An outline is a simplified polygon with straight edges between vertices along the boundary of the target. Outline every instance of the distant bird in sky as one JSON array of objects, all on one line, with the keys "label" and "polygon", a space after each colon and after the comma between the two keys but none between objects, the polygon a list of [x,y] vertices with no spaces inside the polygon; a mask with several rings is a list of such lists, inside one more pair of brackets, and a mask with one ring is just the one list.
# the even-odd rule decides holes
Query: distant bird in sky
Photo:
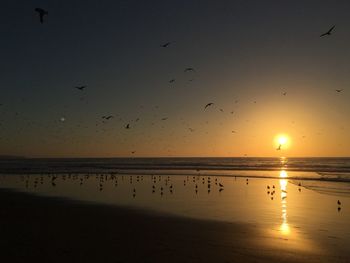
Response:
[{"label": "distant bird in sky", "polygon": [[338,205],[341,205],[341,203],[339,199],[337,202]]},{"label": "distant bird in sky", "polygon": [[133,151],[130,153],[135,154],[136,151]]},{"label": "distant bird in sky", "polygon": [[205,109],[208,107],[213,105],[215,103],[209,103],[205,105]]},{"label": "distant bird in sky", "polygon": [[175,81],[175,79],[172,79],[168,82],[170,83],[174,83]]},{"label": "distant bird in sky", "polygon": [[233,130],[230,132],[235,133],[237,132]]},{"label": "distant bird in sky", "polygon": [[287,92],[283,92],[282,95],[285,96],[286,96]]},{"label": "distant bird in sky", "polygon": [[168,119],[168,118],[169,117],[165,117],[160,120],[164,121]]},{"label": "distant bird in sky", "polygon": [[222,109],[219,110],[222,112],[224,112],[224,110]]},{"label": "distant bird in sky", "polygon": [[43,24],[44,22],[44,16],[47,15],[48,15],[48,11],[45,10],[41,8],[35,8],[35,11],[38,12],[40,19],[40,23]]},{"label": "distant bird in sky", "polygon": [[335,91],[339,93],[343,91],[343,89],[336,89]]},{"label": "distant bird in sky", "polygon": [[187,68],[183,71],[186,72],[193,72],[196,70],[194,68],[190,67]]},{"label": "distant bird in sky", "polygon": [[331,35],[331,33],[335,27],[335,25],[333,26],[326,32],[320,35],[320,37],[326,36],[327,35]]},{"label": "distant bird in sky", "polygon": [[163,44],[162,43],[161,47],[165,48],[169,46],[171,43],[172,42],[167,42]]},{"label": "distant bird in sky", "polygon": [[75,88],[82,91],[83,90],[87,87],[85,86],[76,86]]},{"label": "distant bird in sky", "polygon": [[281,150],[282,144],[281,143],[278,147],[278,148],[275,149],[277,150]]},{"label": "distant bird in sky", "polygon": [[108,116],[102,116],[102,118],[108,120],[112,118],[114,118],[114,116],[110,115]]},{"label": "distant bird in sky", "polygon": [[130,125],[128,123],[125,127],[125,129],[130,129]]}]

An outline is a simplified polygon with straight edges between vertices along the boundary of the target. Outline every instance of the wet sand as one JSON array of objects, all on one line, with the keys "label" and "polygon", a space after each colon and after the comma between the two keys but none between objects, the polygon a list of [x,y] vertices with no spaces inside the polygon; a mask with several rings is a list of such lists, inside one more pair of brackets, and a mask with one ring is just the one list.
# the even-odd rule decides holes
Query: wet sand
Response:
[{"label": "wet sand", "polygon": [[[288,245],[288,240],[270,237],[259,225],[239,223],[229,223],[192,219],[115,206],[93,204],[85,202],[70,201],[66,199],[35,196],[30,194],[14,192],[9,190],[0,190],[1,209],[0,220],[0,233],[1,261],[6,262],[178,262],[349,262],[349,254],[339,253],[334,246],[333,251],[320,249],[300,250]],[[321,245],[327,246],[327,242],[322,240]]]}]

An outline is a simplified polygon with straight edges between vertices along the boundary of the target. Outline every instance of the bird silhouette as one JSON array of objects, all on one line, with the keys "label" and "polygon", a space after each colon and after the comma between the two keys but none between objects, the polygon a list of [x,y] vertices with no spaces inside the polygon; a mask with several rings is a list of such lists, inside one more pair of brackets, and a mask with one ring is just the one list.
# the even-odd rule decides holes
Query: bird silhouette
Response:
[{"label": "bird silhouette", "polygon": [[187,68],[183,71],[186,72],[193,72],[196,70],[194,68],[190,67]]},{"label": "bird silhouette", "polygon": [[130,129],[130,125],[128,123],[125,127],[125,129]]},{"label": "bird silhouette", "polygon": [[44,22],[44,16],[47,15],[48,15],[48,11],[45,10],[41,8],[35,8],[35,11],[38,12],[40,19],[40,23],[43,24]]},{"label": "bird silhouette", "polygon": [[282,95],[285,96],[286,96],[287,92],[283,92]]},{"label": "bird silhouette", "polygon": [[327,35],[331,35],[331,33],[335,27],[335,25],[333,26],[326,32],[320,35],[320,37],[326,36]]},{"label": "bird silhouette", "polygon": [[277,150],[281,150],[282,144],[281,143],[278,147],[278,148],[275,149]]},{"label": "bird silhouette", "polygon": [[169,83],[174,83],[175,81],[175,79],[171,79],[170,81],[169,79]]},{"label": "bird silhouette", "polygon": [[172,42],[167,42],[161,45],[160,46],[164,48],[168,47],[171,43]]},{"label": "bird silhouette", "polygon": [[208,107],[213,105],[215,103],[209,103],[205,105],[204,109],[206,109]]},{"label": "bird silhouette", "polygon": [[76,86],[75,88],[82,91],[87,87],[85,86]]},{"label": "bird silhouette", "polygon": [[222,189],[224,186],[220,183],[219,184],[219,185]]},{"label": "bird silhouette", "polygon": [[106,116],[102,116],[102,118],[108,120],[112,118],[114,118],[114,116],[110,115]]},{"label": "bird silhouette", "polygon": [[338,205],[341,205],[341,203],[339,199],[337,202]]},{"label": "bird silhouette", "polygon": [[336,89],[335,91],[339,93],[343,91],[343,89]]}]

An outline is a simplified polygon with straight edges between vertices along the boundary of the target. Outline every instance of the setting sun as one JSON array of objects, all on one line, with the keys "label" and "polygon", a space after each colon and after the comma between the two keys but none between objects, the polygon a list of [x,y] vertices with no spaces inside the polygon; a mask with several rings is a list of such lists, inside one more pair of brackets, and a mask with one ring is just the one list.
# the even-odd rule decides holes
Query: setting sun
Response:
[{"label": "setting sun", "polygon": [[290,139],[288,135],[282,134],[280,134],[275,137],[275,145],[279,151],[280,150],[285,149],[289,147],[290,145]]}]

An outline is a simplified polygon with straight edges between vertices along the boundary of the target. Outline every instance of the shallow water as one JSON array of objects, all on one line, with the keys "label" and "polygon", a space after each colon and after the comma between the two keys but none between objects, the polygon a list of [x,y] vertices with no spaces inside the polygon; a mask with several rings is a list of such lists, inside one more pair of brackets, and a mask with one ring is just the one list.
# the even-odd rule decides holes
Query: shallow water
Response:
[{"label": "shallow water", "polygon": [[[314,191],[310,185],[315,181],[290,180],[287,172],[283,170],[279,172],[279,179],[267,178],[207,176],[199,175],[191,176],[169,175],[119,175],[103,174],[93,175],[89,174],[31,175],[0,175],[0,187],[46,196],[62,197],[75,200],[129,207],[194,218],[233,222],[242,222],[260,226],[266,231],[266,235],[279,238],[283,241],[287,241],[298,249],[304,249],[316,240],[327,240],[335,246],[340,247],[346,250],[347,244],[350,240],[350,200],[349,195],[339,196],[339,192],[325,194],[321,191]],[[321,182],[326,185],[321,189],[332,189],[339,182]],[[339,199],[342,205],[336,204]]]}]

